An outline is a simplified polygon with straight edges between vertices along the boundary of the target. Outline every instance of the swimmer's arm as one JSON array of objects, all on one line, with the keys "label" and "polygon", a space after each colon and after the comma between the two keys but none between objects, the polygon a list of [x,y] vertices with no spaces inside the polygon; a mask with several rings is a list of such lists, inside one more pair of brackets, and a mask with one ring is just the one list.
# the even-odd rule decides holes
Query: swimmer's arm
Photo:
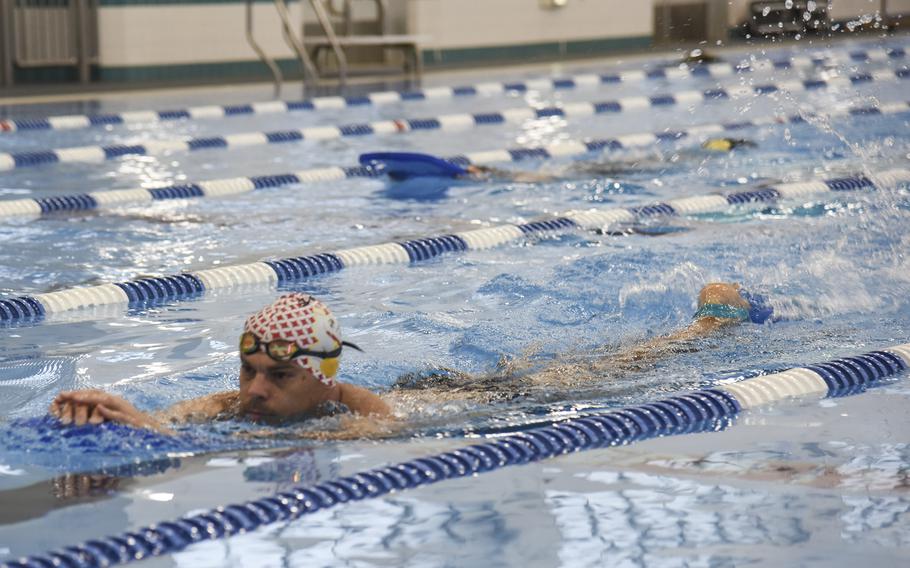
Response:
[{"label": "swimmer's arm", "polygon": [[138,428],[147,429],[169,434],[173,432],[162,422],[152,415],[139,410],[125,399],[119,396],[99,390],[81,390],[60,392],[49,407],[49,413],[57,417],[64,424],[72,424],[78,426],[89,424],[97,425],[106,422],[113,422]]},{"label": "swimmer's arm", "polygon": [[639,365],[651,363],[678,352],[694,350],[690,340],[707,336],[722,328],[738,324],[738,320],[712,317],[701,317],[686,327],[670,334],[652,339],[620,352],[608,358],[612,362],[620,364],[632,364]]},{"label": "swimmer's arm", "polygon": [[55,398],[49,409],[49,413],[60,419],[62,423],[76,425],[93,424],[97,425],[107,421],[168,434],[175,433],[167,426],[171,424],[190,422],[199,422],[229,417],[236,407],[237,391],[218,393],[178,403],[163,411],[148,413],[139,410],[122,397],[99,390],[63,391]]},{"label": "swimmer's arm", "polygon": [[521,171],[523,172],[510,172],[507,179],[511,179],[512,182],[521,183],[544,183],[554,181],[558,179],[555,175],[541,172]]},{"label": "swimmer's arm", "polygon": [[166,423],[199,423],[234,418],[238,416],[239,402],[239,391],[227,391],[179,402],[164,410],[154,414],[155,418]]},{"label": "swimmer's arm", "polygon": [[[699,338],[707,336],[719,330],[739,323],[737,319],[709,316],[701,316],[685,328],[667,335],[650,340],[632,348],[615,356],[614,360],[619,363],[641,363],[650,362],[682,350],[691,350],[690,341]],[[706,304],[720,304],[749,310],[750,304],[741,296],[739,284],[717,282],[705,285],[699,293],[698,303],[700,307]]]},{"label": "swimmer's arm", "polygon": [[392,417],[392,408],[380,396],[365,388],[345,383],[340,383],[340,401],[348,407],[353,413],[364,417],[387,418]]},{"label": "swimmer's arm", "polygon": [[467,167],[468,173],[477,178],[487,180],[491,179],[498,180],[506,180],[519,183],[528,183],[547,182],[555,180],[555,176],[546,173],[526,171],[513,171],[487,166],[482,166],[472,165]]},{"label": "swimmer's arm", "polygon": [[734,319],[707,316],[701,317],[694,321],[688,326],[682,329],[662,337],[656,340],[671,343],[675,341],[683,341],[707,336],[720,329],[741,323]]}]

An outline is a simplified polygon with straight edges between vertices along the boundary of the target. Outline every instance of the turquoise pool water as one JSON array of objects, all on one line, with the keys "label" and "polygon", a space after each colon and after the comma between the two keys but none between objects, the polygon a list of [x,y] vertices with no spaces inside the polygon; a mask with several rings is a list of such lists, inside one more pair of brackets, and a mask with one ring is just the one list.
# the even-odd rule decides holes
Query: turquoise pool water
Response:
[{"label": "turquoise pool water", "polygon": [[[784,322],[737,327],[641,369],[609,368],[596,376],[493,403],[450,400],[403,405],[398,412],[414,426],[397,438],[376,442],[249,441],[236,435],[243,423],[188,428],[176,440],[121,428],[63,429],[42,415],[56,391],[80,387],[108,388],[151,410],[188,397],[234,388],[237,369],[236,339],[245,316],[280,293],[268,287],[225,290],[194,300],[140,309],[65,313],[46,322],[6,327],[0,349],[0,489],[4,505],[0,531],[0,562],[187,513],[454,447],[480,436],[708,386],[746,375],[906,342],[910,325],[909,188],[875,192],[845,192],[826,199],[647,222],[630,234],[579,234],[448,256],[407,267],[360,267],[286,288],[314,293],[334,307],[349,338],[367,351],[345,356],[343,380],[384,391],[400,374],[442,367],[489,373],[505,358],[540,366],[606,355],[688,324],[698,290],[708,280],[739,281],[770,296]],[[456,481],[344,507],[149,562],[154,565],[543,565],[715,566],[775,563],[829,566],[870,562],[897,565],[910,548],[907,488],[910,387],[899,379],[860,397],[783,405],[748,414],[727,431],[655,440]],[[907,167],[910,147],[907,113],[821,120],[736,131],[758,147],[722,155],[706,153],[692,140],[583,158],[588,162],[621,162],[631,167],[609,175],[573,172],[570,159],[523,162],[509,168],[560,173],[563,179],[545,183],[481,183],[461,185],[433,201],[389,199],[381,181],[360,179],[257,192],[218,200],[169,201],[96,213],[0,223],[0,292],[16,295],[391,241],[534,218],[574,208],[639,205],[682,196],[749,188],[766,182],[804,180]],[[358,153],[393,148],[444,154],[681,128],[696,124],[906,100],[903,84],[878,84],[593,117],[584,121],[551,118],[453,133],[357,138],[29,169],[2,174],[0,197],[8,199],[292,171],[309,167],[355,164]],[[561,91],[333,111],[66,132],[34,132],[0,137],[0,151],[55,148],[469,112],[712,87],[714,78]],[[902,65],[898,61],[727,78],[728,86]],[[99,110],[187,106],[192,97],[168,101],[148,95],[99,105]],[[266,96],[263,89],[205,96],[207,103],[222,104]],[[71,107],[43,107],[42,113],[71,113]]]}]

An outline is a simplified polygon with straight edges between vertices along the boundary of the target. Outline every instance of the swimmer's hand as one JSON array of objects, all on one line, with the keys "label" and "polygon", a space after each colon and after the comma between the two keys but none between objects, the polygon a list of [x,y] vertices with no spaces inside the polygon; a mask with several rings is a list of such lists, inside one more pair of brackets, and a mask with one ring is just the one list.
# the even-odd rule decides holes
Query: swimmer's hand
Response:
[{"label": "swimmer's hand", "polygon": [[112,422],[138,428],[147,429],[165,433],[171,433],[162,423],[150,415],[138,410],[130,403],[121,397],[100,390],[63,391],[54,399],[49,408],[49,413],[59,419],[63,424],[80,426],[87,424],[100,424],[104,422]]}]

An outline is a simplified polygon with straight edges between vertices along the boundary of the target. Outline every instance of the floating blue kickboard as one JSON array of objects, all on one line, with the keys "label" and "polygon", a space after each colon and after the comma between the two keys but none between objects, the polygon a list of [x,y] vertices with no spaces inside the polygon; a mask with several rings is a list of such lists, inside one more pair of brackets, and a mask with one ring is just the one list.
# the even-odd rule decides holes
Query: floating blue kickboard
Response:
[{"label": "floating blue kickboard", "polygon": [[362,154],[358,159],[361,165],[370,167],[379,172],[385,173],[393,180],[399,181],[419,177],[453,178],[469,173],[465,168],[432,155],[407,152],[378,152]]}]

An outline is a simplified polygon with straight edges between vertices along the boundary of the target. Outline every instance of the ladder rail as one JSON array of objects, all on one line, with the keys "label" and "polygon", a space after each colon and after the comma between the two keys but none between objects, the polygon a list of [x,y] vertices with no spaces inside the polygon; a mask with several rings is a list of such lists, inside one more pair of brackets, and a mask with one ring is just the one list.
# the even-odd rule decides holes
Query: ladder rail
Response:
[{"label": "ladder rail", "polygon": [[314,83],[319,82],[319,74],[309,55],[303,46],[303,40],[296,37],[293,30],[290,20],[290,14],[285,0],[274,0],[274,4],[282,22],[282,31],[284,40],[288,45],[296,54],[302,66],[305,85],[310,81]]},{"label": "ladder rail", "polygon": [[346,82],[348,64],[346,55],[339,41],[322,0],[310,0],[310,2],[335,56],[337,63],[340,82],[343,86]]},{"label": "ladder rail", "polygon": [[267,66],[272,76],[274,87],[274,98],[279,99],[283,81],[283,75],[275,60],[268,56],[255,39],[253,32],[253,4],[254,0],[246,0],[246,38],[247,42],[257,55],[262,62]]}]

